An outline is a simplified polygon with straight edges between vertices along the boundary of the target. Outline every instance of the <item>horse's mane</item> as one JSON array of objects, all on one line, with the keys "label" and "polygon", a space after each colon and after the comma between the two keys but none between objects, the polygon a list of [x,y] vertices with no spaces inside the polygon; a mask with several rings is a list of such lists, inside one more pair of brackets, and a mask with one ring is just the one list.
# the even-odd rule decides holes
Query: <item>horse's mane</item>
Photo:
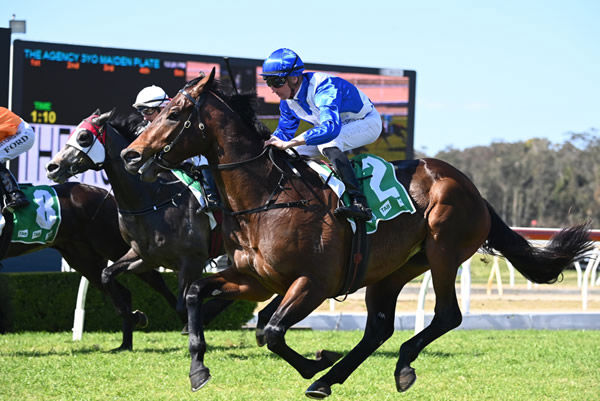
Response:
[{"label": "horse's mane", "polygon": [[116,131],[131,142],[136,138],[135,133],[138,127],[143,121],[143,117],[139,113],[133,112],[129,114],[116,114],[112,116],[108,122]]},{"label": "horse's mane", "polygon": [[[258,100],[254,91],[236,94],[231,92],[230,86],[224,85],[222,81],[214,79],[211,88],[211,90],[225,101],[235,112],[239,114],[243,121],[263,139],[268,139],[271,134],[270,130],[260,121],[257,115]],[[203,77],[201,75],[185,84],[184,89],[193,86],[199,82]]]}]

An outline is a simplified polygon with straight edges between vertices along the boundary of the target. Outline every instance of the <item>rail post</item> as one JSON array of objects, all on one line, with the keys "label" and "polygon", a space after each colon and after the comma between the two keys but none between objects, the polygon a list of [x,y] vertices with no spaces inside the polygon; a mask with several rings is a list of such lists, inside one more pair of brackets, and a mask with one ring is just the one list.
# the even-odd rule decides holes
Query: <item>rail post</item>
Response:
[{"label": "rail post", "polygon": [[73,341],[80,341],[82,338],[84,322],[85,314],[85,303],[89,282],[85,277],[82,277],[80,281],[74,315],[73,332]]}]

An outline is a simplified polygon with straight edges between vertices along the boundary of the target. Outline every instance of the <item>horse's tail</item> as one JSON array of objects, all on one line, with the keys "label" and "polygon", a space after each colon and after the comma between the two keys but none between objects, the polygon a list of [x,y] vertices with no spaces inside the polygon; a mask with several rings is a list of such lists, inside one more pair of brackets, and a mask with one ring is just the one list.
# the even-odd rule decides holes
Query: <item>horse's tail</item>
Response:
[{"label": "horse's tail", "polygon": [[498,251],[511,262],[518,271],[529,280],[536,283],[555,283],[564,269],[580,256],[592,249],[593,245],[589,235],[589,223],[574,226],[564,229],[554,236],[545,247],[534,247],[524,238],[505,224],[489,203],[486,202],[491,218],[491,228],[486,241],[482,247],[486,251],[495,255],[494,249]]}]

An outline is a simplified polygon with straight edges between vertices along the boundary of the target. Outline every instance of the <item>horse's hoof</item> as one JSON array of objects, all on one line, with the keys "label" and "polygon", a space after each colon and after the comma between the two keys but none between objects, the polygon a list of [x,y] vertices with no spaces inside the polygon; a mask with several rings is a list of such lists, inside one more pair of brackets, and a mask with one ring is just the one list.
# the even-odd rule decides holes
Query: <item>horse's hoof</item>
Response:
[{"label": "horse's hoof", "polygon": [[110,352],[114,353],[126,351],[132,351],[132,345],[125,345],[123,344],[117,348],[112,349]]},{"label": "horse's hoof", "polygon": [[316,359],[319,360],[323,359],[324,360],[328,362],[329,362],[330,367],[332,365],[343,356],[343,354],[331,351],[323,350],[321,350],[316,352]]},{"label": "horse's hoof", "polygon": [[191,389],[193,392],[197,391],[207,384],[211,377],[210,373],[208,368],[204,368],[198,370],[193,373],[190,373],[190,377]]},{"label": "horse's hoof", "polygon": [[145,328],[149,325],[149,321],[145,313],[139,310],[136,310],[131,313],[135,316],[136,320],[136,327],[139,328]]},{"label": "horse's hoof", "polygon": [[416,375],[414,369],[410,367],[405,367],[401,369],[399,374],[395,376],[397,391],[399,392],[403,392],[409,389],[413,385],[416,380]]},{"label": "horse's hoof", "polygon": [[330,386],[326,383],[321,381],[315,381],[305,392],[306,396],[312,399],[322,399],[327,397],[331,394],[331,390]]},{"label": "horse's hoof", "polygon": [[255,334],[257,344],[259,347],[263,347],[266,343],[265,334],[263,329],[258,329],[257,327]]}]

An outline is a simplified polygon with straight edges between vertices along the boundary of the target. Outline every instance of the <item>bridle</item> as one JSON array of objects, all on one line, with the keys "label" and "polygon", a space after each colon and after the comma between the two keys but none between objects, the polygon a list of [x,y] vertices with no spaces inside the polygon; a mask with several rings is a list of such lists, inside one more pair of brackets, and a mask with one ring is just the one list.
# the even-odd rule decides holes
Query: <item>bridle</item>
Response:
[{"label": "bridle", "polygon": [[[232,113],[236,113],[227,102],[220,96],[212,90],[204,91],[199,95],[197,100],[184,89],[177,91],[193,104],[193,107],[182,127],[170,143],[164,146],[160,151],[156,153],[151,161],[161,168],[169,170],[178,168],[181,165],[170,162],[164,158],[165,154],[169,152],[178,141],[186,129],[190,128],[192,124],[191,120],[195,115],[198,122],[198,128],[204,141],[206,138],[206,126],[202,121],[200,114],[201,108],[206,101],[208,95],[211,95],[230,110]],[[262,157],[267,152],[268,148],[265,148],[259,155],[248,160],[234,163],[220,164],[213,167],[205,167],[208,168],[215,168],[220,170],[233,168],[243,164],[249,163]],[[146,161],[145,165],[150,163]]]},{"label": "bridle", "polygon": [[[305,208],[309,205],[309,200],[304,200],[281,203],[275,203],[277,195],[284,189],[283,182],[289,178],[289,174],[277,164],[274,154],[275,147],[271,146],[267,146],[257,155],[248,159],[236,162],[204,166],[197,167],[201,169],[210,168],[208,169],[223,170],[234,169],[258,160],[267,155],[276,169],[280,171],[282,175],[278,183],[265,204],[256,208],[236,212],[224,210],[224,212],[233,216],[248,214],[258,213],[273,209],[295,207]],[[180,166],[164,159],[164,155],[168,153],[179,140],[184,131],[192,126],[192,118],[196,116],[198,123],[198,127],[203,139],[206,139],[206,127],[200,116],[200,111],[202,106],[206,101],[208,95],[212,95],[233,113],[235,112],[228,103],[212,90],[202,92],[197,100],[184,89],[178,91],[194,105],[187,119],[180,130],[169,144],[166,145],[142,166],[142,168],[152,162],[153,162],[161,168],[169,170],[177,168]],[[300,174],[286,161],[295,176],[300,177]],[[297,158],[301,157],[293,150],[292,150]]]},{"label": "bridle", "polygon": [[191,127],[191,120],[195,115],[198,122],[198,128],[203,139],[206,139],[205,125],[200,116],[200,110],[207,98],[207,93],[212,95],[226,105],[229,109],[233,111],[225,101],[210,89],[208,92],[204,91],[199,95],[198,99],[196,99],[187,92],[185,88],[178,91],[180,93],[194,105],[187,119],[184,123],[182,127],[170,143],[166,145],[158,152],[154,156],[154,162],[160,167],[164,169],[170,170],[178,167],[179,165],[170,162],[164,159],[164,155],[169,152],[178,141],[185,130]]}]

